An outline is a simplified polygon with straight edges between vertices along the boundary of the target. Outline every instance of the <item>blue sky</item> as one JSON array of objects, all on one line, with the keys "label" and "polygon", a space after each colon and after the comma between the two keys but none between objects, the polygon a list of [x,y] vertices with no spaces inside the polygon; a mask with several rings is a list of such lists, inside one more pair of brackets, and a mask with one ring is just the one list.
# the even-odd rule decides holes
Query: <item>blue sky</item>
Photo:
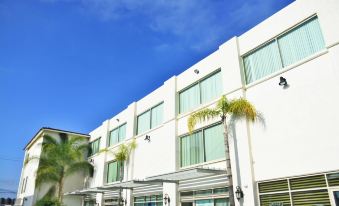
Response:
[{"label": "blue sky", "polygon": [[218,46],[232,37],[240,35],[285,6],[292,2],[291,0],[132,0],[0,0],[0,125],[2,146],[0,152],[0,189],[16,190],[21,170],[23,155],[23,148],[40,127],[46,126],[87,133],[115,114],[124,109],[132,102],[138,100],[158,87],[169,78],[180,73],[218,48]]}]

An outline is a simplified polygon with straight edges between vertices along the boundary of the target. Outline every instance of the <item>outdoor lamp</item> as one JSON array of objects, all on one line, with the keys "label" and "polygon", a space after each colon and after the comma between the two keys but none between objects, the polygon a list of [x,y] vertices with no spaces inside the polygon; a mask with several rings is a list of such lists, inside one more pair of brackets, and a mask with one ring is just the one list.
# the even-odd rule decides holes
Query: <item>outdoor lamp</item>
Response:
[{"label": "outdoor lamp", "polygon": [[167,193],[166,195],[165,193],[164,202],[166,206],[168,202],[169,205],[170,201],[170,198]]},{"label": "outdoor lamp", "polygon": [[193,71],[197,74],[199,74],[199,70],[197,69],[196,69]]},{"label": "outdoor lamp", "polygon": [[242,190],[241,190],[240,186],[237,186],[236,188],[235,195],[236,193],[236,198],[239,200],[244,197],[242,196],[244,195]]},{"label": "outdoor lamp", "polygon": [[145,140],[144,138],[145,142],[147,140],[149,143],[151,140],[149,135],[146,135]]},{"label": "outdoor lamp", "polygon": [[287,85],[287,80],[283,77],[281,75],[279,85],[282,86],[287,86],[288,84]]}]

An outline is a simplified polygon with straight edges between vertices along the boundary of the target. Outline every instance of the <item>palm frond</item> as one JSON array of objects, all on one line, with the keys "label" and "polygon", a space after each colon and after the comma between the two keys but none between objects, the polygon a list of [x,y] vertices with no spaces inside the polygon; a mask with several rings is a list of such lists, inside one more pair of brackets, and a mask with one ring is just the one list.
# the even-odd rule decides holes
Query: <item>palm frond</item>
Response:
[{"label": "palm frond", "polygon": [[207,108],[202,110],[201,110],[194,113],[189,117],[187,122],[188,126],[188,129],[191,134],[193,130],[194,130],[194,128],[197,123],[205,121],[216,117],[221,115],[220,111],[219,111],[216,109],[211,109]]},{"label": "palm frond", "polygon": [[232,116],[232,118],[236,119],[239,118],[245,118],[253,122],[259,117],[255,108],[250,102],[245,99],[241,98],[238,99],[235,99],[231,101],[230,100],[228,111]]},{"label": "palm frond", "polygon": [[58,174],[52,169],[44,168],[46,169],[41,169],[39,168],[37,172],[36,178],[35,182],[36,186],[39,186],[45,183],[56,183],[58,182],[60,178],[59,174]]},{"label": "palm frond", "polygon": [[223,115],[227,115],[226,114],[228,110],[229,106],[230,103],[225,95],[223,95],[218,101],[216,106],[216,110],[219,110]]},{"label": "palm frond", "polygon": [[137,148],[137,143],[135,138],[133,138],[131,142],[127,145],[129,149],[129,152],[131,152]]},{"label": "palm frond", "polygon": [[117,161],[121,161],[122,162],[127,160],[129,155],[129,151],[128,147],[124,144],[121,144],[118,149],[118,151],[114,153],[115,158]]},{"label": "palm frond", "polygon": [[93,167],[90,163],[86,161],[81,161],[83,162],[78,162],[73,164],[69,166],[65,172],[65,176],[68,176],[74,174],[76,172],[82,171],[86,174],[90,174],[93,169]]}]

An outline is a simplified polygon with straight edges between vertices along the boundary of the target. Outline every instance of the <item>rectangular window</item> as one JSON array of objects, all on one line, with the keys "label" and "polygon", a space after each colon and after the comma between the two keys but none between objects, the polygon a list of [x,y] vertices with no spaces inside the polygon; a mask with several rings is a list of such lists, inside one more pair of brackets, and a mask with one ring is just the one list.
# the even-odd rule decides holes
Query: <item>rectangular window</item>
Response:
[{"label": "rectangular window", "polygon": [[109,142],[109,146],[111,146],[118,143],[122,141],[126,138],[126,123],[114,129],[110,132]]},{"label": "rectangular window", "polygon": [[102,138],[99,138],[95,140],[94,141],[89,143],[89,156],[91,156],[99,152],[100,146],[100,139]]},{"label": "rectangular window", "polygon": [[281,35],[243,57],[243,61],[245,70],[246,83],[248,84],[278,71],[285,67],[297,62],[325,48],[325,44],[317,17],[313,17],[304,23]]},{"label": "rectangular window", "polygon": [[163,195],[161,194],[157,195],[147,196],[134,197],[134,206],[163,206]]},{"label": "rectangular window", "polygon": [[210,101],[220,96],[222,92],[222,88],[221,73],[219,70],[218,72],[202,80],[190,87],[179,93],[179,109],[180,113],[182,113],[187,112],[200,105]]},{"label": "rectangular window", "polygon": [[[120,166],[119,162],[115,161],[113,162],[108,163],[107,170],[107,183],[116,182],[116,181],[120,181],[120,170],[121,164]],[[122,165],[123,167],[123,164]],[[122,169],[123,171],[123,168]]]},{"label": "rectangular window", "polygon": [[161,103],[157,105],[143,113],[137,117],[137,134],[140,134],[145,132],[163,123],[163,103]]},{"label": "rectangular window", "polygon": [[223,133],[222,126],[220,123],[219,125],[213,126],[196,132],[190,135],[185,136],[181,138],[181,166],[183,167],[200,163],[214,160],[219,159],[225,157],[224,148]]}]

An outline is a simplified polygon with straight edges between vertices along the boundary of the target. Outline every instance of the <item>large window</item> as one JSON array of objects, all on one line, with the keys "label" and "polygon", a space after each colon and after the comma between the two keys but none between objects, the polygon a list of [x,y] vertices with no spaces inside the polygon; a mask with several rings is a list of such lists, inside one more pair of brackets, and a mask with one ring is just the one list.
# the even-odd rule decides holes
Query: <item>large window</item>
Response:
[{"label": "large window", "polygon": [[181,205],[184,206],[193,206],[195,202],[195,206],[229,206],[228,193],[228,188],[223,187],[223,188],[208,189],[204,189],[195,191],[184,191],[180,192],[180,197]]},{"label": "large window", "polygon": [[126,123],[114,129],[110,132],[109,141],[109,146],[116,144],[122,141],[126,138]]},{"label": "large window", "polygon": [[102,138],[99,138],[95,140],[94,141],[89,143],[89,156],[91,156],[99,152],[100,146],[100,139]]},{"label": "large window", "polygon": [[134,206],[163,206],[163,195],[161,194],[157,194],[159,195],[144,196],[134,197]]},{"label": "large window", "polygon": [[193,134],[181,137],[181,166],[183,167],[201,163],[205,162],[219,159],[225,157],[224,148],[223,129],[221,123],[220,125],[213,126],[193,133]]},{"label": "large window", "polygon": [[163,123],[163,103],[161,103],[156,106],[148,110],[137,117],[137,134],[140,134],[146,132],[146,131],[156,127],[157,126]]},{"label": "large window", "polygon": [[221,73],[219,70],[218,72],[208,77],[179,93],[179,112],[182,113],[187,112],[195,108],[201,104],[208,102],[220,96],[222,92],[222,88]]},{"label": "large window", "polygon": [[[121,164],[117,161],[112,162],[108,163],[107,168],[107,183],[116,182],[116,181],[120,181],[120,169],[121,165],[123,167],[123,164]],[[122,167],[122,170],[123,172],[123,168]]]},{"label": "large window", "polygon": [[297,62],[325,48],[325,44],[317,17],[314,17],[300,25],[270,41],[259,48],[248,54],[243,57],[243,61],[245,69],[246,82],[249,83],[253,82],[266,76],[280,70],[285,67]]}]

